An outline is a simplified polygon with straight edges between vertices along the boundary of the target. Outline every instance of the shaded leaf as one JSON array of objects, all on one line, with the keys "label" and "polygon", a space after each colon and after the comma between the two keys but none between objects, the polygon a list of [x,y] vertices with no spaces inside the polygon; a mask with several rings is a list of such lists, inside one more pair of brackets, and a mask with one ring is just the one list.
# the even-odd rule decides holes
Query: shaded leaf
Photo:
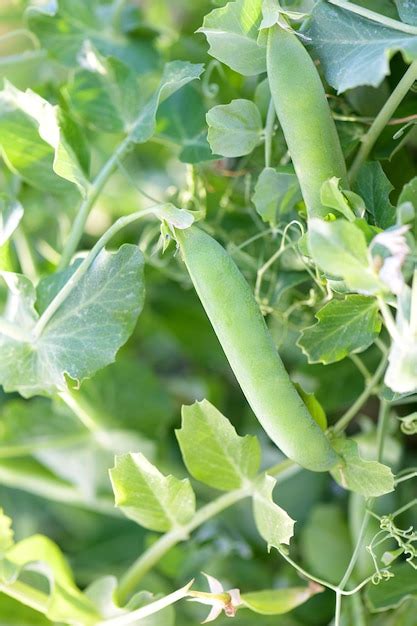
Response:
[{"label": "shaded leaf", "polygon": [[258,213],[264,221],[270,223],[273,227],[277,222],[278,216],[286,213],[292,210],[298,202],[302,200],[302,197],[297,177],[294,173],[288,172],[276,171],[274,168],[268,167],[263,169],[255,185],[255,191],[252,200]]},{"label": "shaded leaf", "polygon": [[309,363],[316,363],[320,362],[326,364],[338,361],[353,353],[361,352],[371,345],[381,330],[381,321],[378,311],[378,303],[374,298],[353,294],[347,296],[342,300],[332,300],[316,313],[317,323],[304,329],[297,343],[308,357]]},{"label": "shaded leaf", "polygon": [[398,12],[402,21],[417,26],[417,0],[395,0]]},{"label": "shaded leaf", "polygon": [[391,203],[389,197],[391,192],[394,188],[385,174],[379,162],[374,161],[363,164],[358,173],[354,186],[355,191],[364,199],[367,211],[372,218],[372,222],[377,226],[384,229],[388,228],[395,223],[395,209]]},{"label": "shaded leaf", "polygon": [[394,491],[394,477],[390,468],[380,462],[364,460],[359,456],[358,445],[355,441],[343,438],[339,438],[332,441],[332,446],[341,457],[343,461],[334,467],[331,471],[333,478],[343,487],[367,497],[377,497]]},{"label": "shaded leaf", "polygon": [[17,171],[27,182],[40,189],[55,192],[62,191],[66,188],[55,174],[75,184],[81,193],[85,193],[88,186],[86,171],[88,164],[88,157],[78,133],[69,118],[60,113],[58,107],[52,105],[31,90],[21,91],[7,82],[0,94],[0,129],[1,133],[0,144],[6,162],[13,171]]},{"label": "shaded leaf", "polygon": [[293,535],[293,529],[295,521],[280,507],[273,501],[272,494],[276,481],[272,476],[264,475],[258,482],[255,490],[253,494],[253,509],[256,525],[260,534],[267,543],[268,547],[268,551],[273,547],[280,549],[281,544],[289,544],[290,540]]},{"label": "shaded leaf", "polygon": [[317,219],[312,219],[309,224],[308,243],[310,254],[319,267],[325,272],[332,276],[342,278],[351,289],[366,294],[374,294],[384,290],[384,285],[370,264],[370,258],[364,234],[356,225],[341,219],[331,222],[327,222]]},{"label": "shaded leaf", "polygon": [[[9,285],[14,289],[10,292],[9,303],[5,313],[5,319],[26,334],[21,337],[0,334],[0,344],[2,351],[2,359],[0,363],[0,381],[6,391],[19,391],[25,398],[40,393],[54,393],[65,390],[67,386],[65,374],[78,381],[90,376],[97,370],[114,361],[118,349],[126,342],[132,331],[143,305],[144,297],[143,270],[143,256],[136,246],[125,244],[115,254],[102,250],[92,264],[49,321],[38,339],[34,341],[31,334],[39,318],[34,308],[36,296],[33,286],[26,278],[8,274]],[[78,266],[77,262],[62,274],[55,274],[41,282],[38,288],[38,307],[41,314]]]},{"label": "shaded leaf", "polygon": [[394,576],[376,585],[371,585],[367,588],[366,595],[366,600],[371,611],[378,612],[398,607],[409,598],[417,598],[417,570],[404,563],[392,567],[390,571]]},{"label": "shaded leaf", "polygon": [[246,76],[256,75],[266,71],[266,49],[258,45],[259,28],[262,20],[262,0],[237,0],[228,3],[223,7],[213,10],[204,18],[203,25],[198,31],[206,35],[210,47],[209,51],[210,54],[236,71]]},{"label": "shaded leaf", "polygon": [[115,467],[110,470],[110,476],[115,496],[115,503],[124,513],[128,517],[148,529],[163,532],[188,522],[193,517],[195,510],[195,496],[188,479],[180,480],[171,475],[165,476],[141,454],[132,453],[115,457]]},{"label": "shaded leaf", "polygon": [[340,93],[361,85],[367,85],[378,86],[389,73],[389,60],[397,51],[401,51],[406,61],[410,62],[417,58],[417,35],[409,34],[392,29],[326,2],[320,1],[315,6],[311,14],[311,19],[305,33],[311,40],[311,45],[314,53],[319,58],[325,74],[327,82]]},{"label": "shaded leaf", "polygon": [[262,119],[257,107],[252,101],[241,99],[237,99],[226,105],[218,105],[209,110],[206,116],[208,127],[208,141],[213,153],[228,157],[235,157],[250,154],[256,147],[260,141],[262,130]]},{"label": "shaded leaf", "polygon": [[239,437],[232,425],[207,399],[189,406],[182,406],[182,427],[176,433],[186,467],[192,476],[198,480],[215,488],[226,491],[240,488],[248,479],[255,477],[260,465],[260,448],[258,440],[252,436]]}]

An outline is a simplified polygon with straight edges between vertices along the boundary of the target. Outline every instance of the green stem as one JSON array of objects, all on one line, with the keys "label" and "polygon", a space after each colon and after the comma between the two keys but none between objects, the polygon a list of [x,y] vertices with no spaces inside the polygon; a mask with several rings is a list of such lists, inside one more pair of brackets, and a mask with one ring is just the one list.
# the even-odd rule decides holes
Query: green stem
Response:
[{"label": "green stem", "polygon": [[77,269],[50,303],[39,319],[33,331],[33,341],[36,341],[41,335],[46,326],[52,317],[86,273],[100,252],[116,233],[126,226],[134,222],[143,217],[155,214],[156,206],[148,209],[135,212],[120,218],[104,233],[87,255]]},{"label": "green stem", "polygon": [[69,391],[59,393],[59,396],[92,435],[98,444],[105,449],[113,450],[113,443],[110,434],[99,424],[75,394]]},{"label": "green stem", "polygon": [[385,27],[407,33],[413,35],[417,35],[417,27],[405,23],[388,17],[356,4],[352,3],[347,0],[329,0],[330,3],[366,18],[380,24]]},{"label": "green stem", "polygon": [[351,558],[344,575],[338,586],[340,590],[344,590],[345,587],[351,575],[356,563],[357,559],[362,548],[363,541],[365,537],[366,532],[370,516],[369,510],[366,510],[357,539],[356,545]]},{"label": "green stem", "polygon": [[363,391],[357,399],[341,418],[337,422],[334,427],[334,432],[339,433],[343,431],[357,414],[360,409],[368,399],[374,392],[385,370],[388,358],[386,353],[382,358],[380,363],[373,376],[370,378]]},{"label": "green stem", "polygon": [[[359,169],[366,160],[378,138],[392,117],[399,105],[410,89],[417,78],[417,61],[414,61],[410,66],[384,105],[367,132],[362,138],[361,145],[350,169],[350,179],[352,183],[356,179]],[[414,34],[417,34],[417,28],[414,28]],[[336,1],[341,3],[341,0]],[[337,0],[330,0],[334,2]]]},{"label": "green stem", "polygon": [[80,240],[84,231],[85,225],[90,212],[113,172],[117,169],[118,163],[126,154],[131,146],[132,140],[130,133],[120,144],[103,166],[90,186],[84,199],[81,204],[78,212],[72,226],[71,231],[65,245],[58,268],[60,270],[64,269],[70,262],[78,246]]},{"label": "green stem", "polygon": [[379,462],[383,462],[384,445],[386,433],[389,420],[389,411],[390,405],[386,400],[382,399],[380,403],[377,432],[377,459]]},{"label": "green stem", "polygon": [[[175,528],[162,536],[139,557],[127,571],[122,578],[117,589],[117,597],[120,603],[124,604],[145,574],[173,547],[180,542],[188,538],[189,534],[204,523],[224,510],[251,495],[251,484],[224,494],[199,509],[189,523],[179,528]],[[266,471],[269,475],[274,475],[281,482],[301,469],[290,460],[286,460]]]},{"label": "green stem", "polygon": [[265,136],[265,167],[267,168],[271,167],[272,143],[276,115],[275,108],[272,98],[271,97],[267,113],[266,123],[264,132]]},{"label": "green stem", "polygon": [[0,583],[0,592],[1,592],[13,598],[19,602],[39,612],[46,614],[48,609],[48,596],[45,594],[20,581],[16,581],[10,584]]},{"label": "green stem", "polygon": [[336,594],[335,616],[334,622],[334,626],[340,626],[341,624],[341,617],[342,597],[340,591],[337,591]]}]

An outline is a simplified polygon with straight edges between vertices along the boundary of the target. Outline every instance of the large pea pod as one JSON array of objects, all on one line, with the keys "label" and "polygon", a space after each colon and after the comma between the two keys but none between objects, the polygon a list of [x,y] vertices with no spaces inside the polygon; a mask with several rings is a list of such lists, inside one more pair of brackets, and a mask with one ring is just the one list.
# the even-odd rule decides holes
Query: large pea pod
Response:
[{"label": "large pea pod", "polygon": [[324,217],[329,211],[321,205],[320,190],[323,183],[330,178],[335,176],[341,179],[344,188],[348,188],[346,167],[334,121],[331,115],[322,83],[316,68],[306,49],[295,34],[284,30],[276,25],[269,30],[267,48],[267,71],[271,94],[277,114],[299,182],[309,217]]},{"label": "large pea pod", "polygon": [[289,378],[249,285],[232,259],[219,243],[195,225],[187,229],[175,231],[177,240],[194,286],[241,388],[260,423],[273,442],[290,458],[307,469],[315,471],[326,471],[337,463],[338,458],[325,435],[308,411]]}]

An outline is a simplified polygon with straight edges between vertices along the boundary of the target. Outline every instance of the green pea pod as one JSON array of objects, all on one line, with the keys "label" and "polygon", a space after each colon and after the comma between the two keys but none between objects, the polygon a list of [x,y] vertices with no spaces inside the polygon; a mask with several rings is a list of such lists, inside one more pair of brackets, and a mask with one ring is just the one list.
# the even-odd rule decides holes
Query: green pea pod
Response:
[{"label": "green pea pod", "polygon": [[218,242],[195,225],[187,229],[176,231],[176,238],[192,281],[234,373],[254,413],[270,438],[287,456],[304,467],[314,471],[326,471],[337,463],[338,458],[325,435],[311,416],[292,383],[284,367],[249,285],[230,256]]},{"label": "green pea pod", "polygon": [[334,121],[331,115],[322,83],[316,68],[306,49],[296,35],[286,31],[275,25],[269,30],[267,49],[267,71],[271,94],[279,121],[281,125],[299,182],[309,217],[324,217],[329,211],[321,204],[320,191],[323,183],[334,176],[342,179],[342,188],[348,188],[346,167]]}]

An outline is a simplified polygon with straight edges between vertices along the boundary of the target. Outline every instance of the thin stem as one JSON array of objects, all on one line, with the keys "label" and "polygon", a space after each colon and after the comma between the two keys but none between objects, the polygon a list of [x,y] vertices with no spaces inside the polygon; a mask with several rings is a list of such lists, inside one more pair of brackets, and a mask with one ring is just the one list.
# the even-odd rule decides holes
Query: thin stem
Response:
[{"label": "thin stem", "polygon": [[15,232],[13,238],[20,266],[22,271],[32,282],[36,282],[38,278],[38,274],[35,263],[29,243],[25,234],[20,226]]},{"label": "thin stem", "polygon": [[373,21],[378,23],[386,27],[413,35],[417,35],[417,27],[405,23],[388,17],[348,1],[349,0],[328,0],[331,4],[335,5]]},{"label": "thin stem", "polygon": [[100,252],[116,233],[126,226],[142,218],[156,213],[157,207],[153,207],[146,210],[139,211],[120,218],[104,233],[87,255],[77,269],[50,303],[39,319],[33,331],[33,340],[36,341],[40,336],[48,323],[52,317],[86,273]]},{"label": "thin stem", "polygon": [[335,626],[340,626],[341,622],[341,616],[342,600],[342,596],[339,590],[336,593],[335,618],[334,623]]},{"label": "thin stem", "polygon": [[49,600],[47,595],[20,581],[16,581],[10,584],[0,583],[0,592],[1,592],[13,598],[19,602],[37,611],[45,614],[47,612]]},{"label": "thin stem", "polygon": [[274,104],[271,97],[267,113],[266,123],[264,132],[265,136],[265,167],[269,168],[271,166],[272,144],[276,114]]},{"label": "thin stem", "polygon": [[297,571],[304,577],[313,581],[323,586],[332,590],[337,593],[342,591],[336,586],[326,581],[315,576],[314,576],[305,570],[299,565],[287,554],[283,551],[279,550],[280,555]]},{"label": "thin stem", "polygon": [[348,425],[352,419],[356,416],[358,412],[367,400],[374,392],[385,370],[388,358],[387,353],[382,358],[380,363],[373,376],[370,378],[363,391],[357,399],[341,418],[337,422],[334,427],[334,431],[338,433],[342,432]]},{"label": "thin stem", "polygon": [[192,581],[182,588],[160,599],[128,613],[101,622],[96,626],[126,626],[129,624],[137,623],[141,620],[151,615],[160,611],[166,607],[173,604],[186,597],[187,597],[189,590],[194,581],[193,579]]},{"label": "thin stem", "polygon": [[363,542],[367,528],[370,516],[368,509],[365,513],[358,536],[357,540],[356,545],[351,558],[344,575],[342,579],[339,584],[339,589],[344,590],[345,587],[351,575],[362,547]]},{"label": "thin stem", "polygon": [[85,407],[74,394],[69,391],[58,393],[59,396],[81,422],[88,430],[92,434],[94,438],[101,447],[111,450],[113,447],[111,436],[106,432]]},{"label": "thin stem", "polygon": [[363,362],[362,359],[355,354],[348,355],[350,359],[355,365],[364,378],[365,380],[369,380],[371,378],[371,374],[366,366]]},{"label": "thin stem", "polygon": [[83,233],[86,222],[90,212],[113,172],[117,169],[118,163],[125,155],[131,146],[132,140],[130,133],[120,144],[99,172],[88,190],[86,196],[82,202],[72,226],[71,231],[65,245],[58,268],[60,270],[66,267],[70,262],[77,248]]},{"label": "thin stem", "polygon": [[[117,598],[122,605],[135,589],[142,578],[170,549],[188,537],[191,532],[216,515],[245,498],[251,495],[252,486],[248,485],[222,495],[216,499],[200,508],[189,523],[179,528],[174,529],[162,536],[139,557],[127,571],[122,578],[117,589]],[[265,472],[275,476],[279,483],[300,470],[299,466],[295,465],[291,460],[286,460]]]},{"label": "thin stem", "polygon": [[[384,105],[367,132],[362,138],[361,145],[350,169],[350,179],[352,183],[356,178],[361,165],[365,162],[378,138],[392,117],[399,105],[410,89],[417,78],[417,61],[414,61],[410,66]],[[329,0],[334,3],[339,3],[343,0]],[[409,27],[414,29],[414,34],[417,34],[417,28]]]},{"label": "thin stem", "polygon": [[401,342],[401,337],[397,328],[395,322],[394,318],[389,307],[383,299],[383,298],[379,296],[377,297],[378,305],[386,327],[392,339],[397,342]]},{"label": "thin stem", "polygon": [[377,460],[382,463],[383,459],[385,437],[386,433],[389,419],[389,409],[390,405],[386,400],[382,399],[380,403],[377,432]]}]

